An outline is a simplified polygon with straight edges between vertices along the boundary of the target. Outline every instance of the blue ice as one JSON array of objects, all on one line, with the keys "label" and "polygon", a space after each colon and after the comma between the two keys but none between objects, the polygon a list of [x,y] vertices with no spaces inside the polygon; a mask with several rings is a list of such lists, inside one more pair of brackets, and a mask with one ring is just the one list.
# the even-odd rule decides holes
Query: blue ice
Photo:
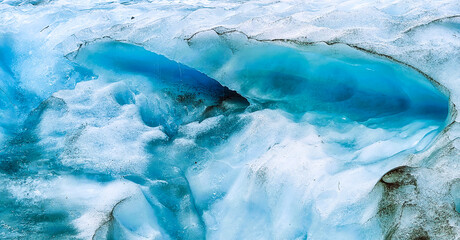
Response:
[{"label": "blue ice", "polygon": [[[321,220],[318,211],[330,207],[336,207],[331,215],[337,214],[351,222],[361,214],[361,207],[333,201],[347,188],[346,182],[353,176],[358,183],[375,181],[388,169],[409,154],[424,148],[443,129],[449,110],[448,98],[424,75],[408,66],[345,47],[299,48],[274,44],[254,44],[201,68],[202,72],[136,45],[113,41],[96,42],[84,46],[66,59],[59,58],[60,64],[76,74],[72,84],[66,84],[67,70],[54,73],[60,76],[59,86],[42,88],[51,96],[24,89],[24,81],[12,61],[22,61],[4,40],[0,47],[0,123],[2,147],[0,151],[0,181],[15,183],[0,188],[0,220],[7,228],[0,227],[0,235],[13,238],[34,235],[38,239],[60,238],[69,239],[85,234],[84,221],[99,224],[91,234],[96,239],[243,239],[261,239],[276,236],[280,239],[304,239],[308,236],[328,236],[323,227],[331,227],[330,233],[346,233],[359,239],[369,227],[375,229],[377,225],[362,227],[357,222],[334,225],[334,220]],[[292,151],[299,152],[298,161],[281,162],[291,157]],[[344,185],[330,187],[332,179],[341,179]],[[36,196],[18,200],[18,192]],[[381,143],[382,152],[373,150],[376,143]],[[306,179],[316,184],[296,184]],[[365,168],[367,175],[353,175]],[[356,214],[343,209],[356,209]],[[302,160],[309,164],[299,167]],[[323,169],[329,163],[332,169]],[[102,211],[104,218],[97,217]]]}]

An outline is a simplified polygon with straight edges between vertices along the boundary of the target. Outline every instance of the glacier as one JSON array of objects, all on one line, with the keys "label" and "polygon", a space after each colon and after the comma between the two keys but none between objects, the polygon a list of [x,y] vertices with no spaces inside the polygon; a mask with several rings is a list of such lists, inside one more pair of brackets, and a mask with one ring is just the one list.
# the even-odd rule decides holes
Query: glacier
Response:
[{"label": "glacier", "polygon": [[460,4],[456,1],[310,1],[288,0],[224,1],[70,1],[64,0],[30,1],[0,0],[0,236],[4,239],[414,239],[460,239],[460,186],[458,105],[460,89]]}]

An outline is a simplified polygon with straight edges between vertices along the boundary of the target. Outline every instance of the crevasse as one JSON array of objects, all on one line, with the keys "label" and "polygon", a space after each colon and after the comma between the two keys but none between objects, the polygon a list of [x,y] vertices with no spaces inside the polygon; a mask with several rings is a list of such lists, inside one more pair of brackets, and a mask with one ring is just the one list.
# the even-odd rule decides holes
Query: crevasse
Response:
[{"label": "crevasse", "polygon": [[[115,204],[103,221],[94,216],[91,200],[57,209],[49,201],[61,201],[59,195],[48,192],[43,204],[50,212],[33,221],[44,229],[42,236],[73,237],[86,222],[96,221],[99,227],[92,227],[93,234],[99,238],[169,238],[173,239],[226,238],[293,238],[309,236],[309,229],[321,222],[330,228],[347,218],[344,229],[335,227],[336,234],[351,234],[357,238],[366,236],[379,226],[372,217],[363,227],[353,218],[363,215],[363,195],[353,196],[359,192],[365,195],[385,172],[398,165],[405,156],[424,149],[442,129],[448,112],[448,98],[441,93],[420,73],[405,66],[342,46],[316,46],[305,49],[282,45],[253,43],[235,52],[220,65],[210,65],[214,71],[202,70],[219,80],[217,81],[196,70],[131,44],[107,41],[86,45],[68,57],[79,77],[74,88],[58,90],[28,114],[22,129],[11,135],[3,152],[2,168],[6,178],[18,175],[46,175],[35,179],[39,185],[44,181],[59,185],[63,178],[77,183],[89,181],[103,189],[119,181],[130,184],[133,189]],[[78,193],[74,198],[92,198],[95,193]],[[353,180],[358,176],[362,184],[357,188]],[[357,208],[334,217],[345,208]],[[12,226],[21,226],[19,222],[11,221]],[[26,225],[22,231],[34,231]],[[24,201],[24,208],[32,203]],[[47,219],[57,214],[62,217]],[[27,106],[27,101],[17,103]]]},{"label": "crevasse", "polygon": [[[23,2],[7,1],[0,4],[0,143],[0,238],[69,239],[431,239],[455,239],[458,235],[458,177],[455,160],[458,155],[457,126],[455,120],[456,87],[449,79],[455,78],[456,40],[443,38],[456,31],[455,17],[435,20],[425,25],[421,8],[398,3],[367,7],[356,3],[354,8],[380,19],[378,23],[362,13],[356,20],[346,4],[338,4],[331,13],[327,4],[295,5],[296,2],[188,3],[129,2],[69,3],[62,1]],[[439,11],[432,14],[449,13],[455,4],[446,3],[447,7],[435,5]],[[444,48],[452,49],[452,57],[444,58]],[[344,19],[338,26],[330,19]],[[379,26],[386,22],[393,27]]]}]

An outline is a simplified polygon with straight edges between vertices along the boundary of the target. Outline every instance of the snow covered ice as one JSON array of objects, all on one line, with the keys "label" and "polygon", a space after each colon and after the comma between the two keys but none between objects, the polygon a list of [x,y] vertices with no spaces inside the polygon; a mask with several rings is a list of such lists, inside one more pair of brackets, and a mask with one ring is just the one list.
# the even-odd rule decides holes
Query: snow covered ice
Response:
[{"label": "snow covered ice", "polygon": [[213,1],[24,1],[0,0],[0,239],[11,239],[460,239],[460,129],[457,112],[460,101],[460,3],[456,1],[301,1],[297,0]]}]

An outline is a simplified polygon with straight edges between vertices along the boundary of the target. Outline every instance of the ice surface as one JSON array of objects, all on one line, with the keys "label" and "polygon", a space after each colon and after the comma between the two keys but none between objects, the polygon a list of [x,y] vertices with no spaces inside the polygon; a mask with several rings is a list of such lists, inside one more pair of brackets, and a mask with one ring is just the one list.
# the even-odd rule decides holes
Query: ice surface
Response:
[{"label": "ice surface", "polygon": [[0,215],[0,238],[71,239],[441,239],[456,239],[460,237],[458,155],[460,130],[456,120],[460,89],[458,85],[460,57],[459,22],[460,4],[455,1],[432,2],[400,1],[369,2],[355,1],[196,1],[78,1],[55,0],[51,1],[0,1]]}]

